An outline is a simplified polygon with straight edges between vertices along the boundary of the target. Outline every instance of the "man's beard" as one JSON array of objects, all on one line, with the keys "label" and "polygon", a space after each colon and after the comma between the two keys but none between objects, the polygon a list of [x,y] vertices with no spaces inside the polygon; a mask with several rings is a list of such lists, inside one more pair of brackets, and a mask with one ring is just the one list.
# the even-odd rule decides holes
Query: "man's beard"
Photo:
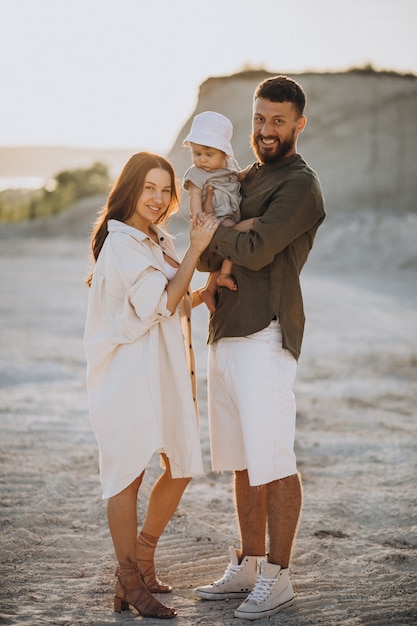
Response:
[{"label": "man's beard", "polygon": [[252,133],[251,138],[251,146],[253,151],[259,162],[264,163],[273,163],[283,158],[294,148],[295,140],[295,129],[290,138],[286,138],[281,142],[278,138],[278,143],[274,144],[272,148],[266,148],[262,143],[260,148],[258,143],[263,135],[259,134],[255,137]]}]

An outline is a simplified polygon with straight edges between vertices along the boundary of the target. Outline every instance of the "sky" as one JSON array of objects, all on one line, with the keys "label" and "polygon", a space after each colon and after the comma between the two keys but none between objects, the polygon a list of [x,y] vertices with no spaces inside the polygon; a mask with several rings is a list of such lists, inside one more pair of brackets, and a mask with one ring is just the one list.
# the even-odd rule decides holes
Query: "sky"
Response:
[{"label": "sky", "polygon": [[290,75],[308,71],[341,71],[370,64],[376,69],[417,74],[417,0],[296,0],[114,0],[0,0],[0,146],[41,145],[110,148],[128,148],[168,153],[182,126],[194,111],[200,86],[208,77],[229,75],[249,68]]}]

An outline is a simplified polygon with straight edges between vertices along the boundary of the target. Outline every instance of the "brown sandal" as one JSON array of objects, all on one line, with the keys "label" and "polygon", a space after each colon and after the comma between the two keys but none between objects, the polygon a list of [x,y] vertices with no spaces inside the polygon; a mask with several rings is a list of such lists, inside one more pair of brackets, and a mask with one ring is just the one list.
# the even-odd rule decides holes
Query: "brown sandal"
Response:
[{"label": "brown sandal", "polygon": [[172,587],[159,581],[156,577],[154,559],[154,554],[156,547],[159,538],[154,537],[141,531],[136,542],[136,554],[138,567],[145,583],[151,593],[172,593]]},{"label": "brown sandal", "polygon": [[120,612],[129,610],[129,606],[133,606],[141,616],[163,619],[168,619],[177,617],[177,613],[176,609],[167,607],[154,598],[145,584],[135,562],[129,564],[120,564],[116,570],[117,582],[116,580],[114,595],[114,612]]}]

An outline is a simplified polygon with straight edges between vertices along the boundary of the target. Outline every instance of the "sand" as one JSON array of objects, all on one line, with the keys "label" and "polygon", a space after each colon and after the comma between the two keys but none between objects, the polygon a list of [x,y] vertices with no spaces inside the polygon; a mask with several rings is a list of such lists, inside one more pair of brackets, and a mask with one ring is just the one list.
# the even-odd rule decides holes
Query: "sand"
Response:
[{"label": "sand", "polygon": [[[417,304],[416,265],[409,261],[416,237],[415,216],[411,221],[397,237],[392,227],[383,232],[370,228],[368,246],[363,246],[367,231],[362,222],[360,247],[352,248],[330,220],[303,275],[307,317],[306,336],[299,365],[296,391],[298,410],[297,453],[304,486],[303,516],[290,570],[297,602],[284,612],[256,623],[298,626],[417,624],[417,521],[416,498]],[[85,363],[82,340],[87,298],[83,280],[88,270],[87,244],[80,238],[7,236],[0,240],[0,280],[1,537],[0,624],[106,625],[162,622],[139,617],[136,612],[113,614],[112,604],[115,562],[98,475],[97,447],[89,425],[84,381]],[[206,396],[206,311],[201,307],[194,313],[194,339],[198,363],[202,445],[207,476],[192,482],[158,547],[157,560],[159,576],[174,586],[173,596],[164,598],[177,607],[180,617],[171,623],[212,626],[245,623],[232,617],[238,602],[209,602],[193,599],[191,588],[219,577],[226,566],[228,546],[239,546],[230,475],[210,473]],[[159,471],[156,457],[147,472],[138,511],[142,518],[149,487]],[[385,238],[378,257],[371,253],[378,236]],[[195,286],[201,285],[205,277],[195,275]],[[341,256],[342,243],[349,252]]]}]

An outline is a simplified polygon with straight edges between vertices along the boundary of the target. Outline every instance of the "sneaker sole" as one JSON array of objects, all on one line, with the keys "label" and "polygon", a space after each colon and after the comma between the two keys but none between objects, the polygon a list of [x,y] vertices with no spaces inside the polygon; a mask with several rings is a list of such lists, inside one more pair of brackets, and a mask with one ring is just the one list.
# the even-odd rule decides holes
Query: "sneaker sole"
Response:
[{"label": "sneaker sole", "polygon": [[252,620],[261,619],[265,617],[268,617],[277,613],[283,609],[290,607],[294,602],[294,596],[293,598],[283,603],[272,609],[256,612],[251,612],[239,611],[237,608],[234,612],[234,617],[239,618],[247,619],[248,620]]},{"label": "sneaker sole", "polygon": [[215,600],[238,599],[245,599],[249,595],[251,590],[249,589],[246,591],[242,592],[214,593],[202,591],[197,589],[193,591],[193,596],[206,600]]}]

